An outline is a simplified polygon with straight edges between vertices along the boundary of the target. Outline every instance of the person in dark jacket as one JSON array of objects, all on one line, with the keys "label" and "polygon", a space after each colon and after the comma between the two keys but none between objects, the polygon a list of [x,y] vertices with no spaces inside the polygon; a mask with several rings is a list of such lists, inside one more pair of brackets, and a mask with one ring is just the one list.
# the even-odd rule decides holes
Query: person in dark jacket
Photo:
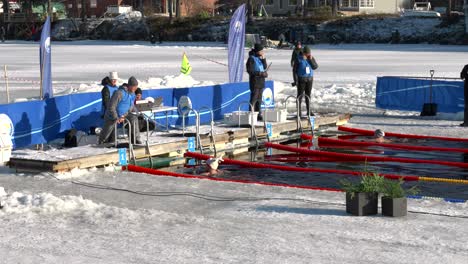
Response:
[{"label": "person in dark jacket", "polygon": [[268,77],[267,68],[267,64],[266,60],[264,56],[263,46],[260,44],[255,44],[253,49],[249,53],[249,57],[246,64],[246,68],[249,75],[249,86],[251,94],[250,97],[250,103],[254,108],[254,112],[259,112],[258,118],[259,122],[263,120],[260,110],[262,99],[262,95],[265,85],[265,78]]},{"label": "person in dark jacket", "polygon": [[[148,119],[148,129],[147,126],[147,122],[145,117],[144,116],[145,114],[140,112],[140,114],[138,114],[138,120],[140,131],[140,132],[144,132],[151,131],[155,129],[156,125],[155,121],[151,119]],[[142,90],[139,88],[137,88],[135,92],[135,102],[143,100],[142,95]]]},{"label": "person in dark jacket", "polygon": [[464,127],[468,127],[468,64],[466,65],[465,65],[460,74],[460,78],[465,81],[464,82],[464,121],[460,126]]},{"label": "person in dark jacket", "polygon": [[297,74],[294,70],[294,64],[295,62],[298,58],[298,56],[302,55],[302,46],[301,42],[298,41],[296,44],[291,57],[291,66],[293,69],[293,83],[291,84],[293,87],[297,85]]},{"label": "person in dark jacket", "polygon": [[1,42],[5,42],[6,36],[6,31],[4,26],[3,25],[0,29],[0,36]]},{"label": "person in dark jacket", "polygon": [[[299,101],[299,109],[301,109],[302,97],[305,97],[306,107],[307,111],[307,115],[313,116],[314,114],[310,112],[310,100],[313,83],[314,70],[318,68],[318,66],[315,60],[311,54],[311,49],[306,45],[303,50],[303,54],[297,58],[293,66],[294,72],[296,72],[298,77],[297,94]],[[298,114],[302,117],[302,111],[300,110]]]},{"label": "person in dark jacket", "polygon": [[[104,119],[104,116],[109,103],[112,96],[118,89],[117,83],[118,77],[118,76],[117,72],[110,72],[108,76],[107,76],[101,81],[101,85],[103,85],[103,87],[101,91],[102,103],[101,114],[101,118]],[[106,142],[110,143],[115,141],[114,134],[115,133],[111,133],[108,138]]]},{"label": "person in dark jacket", "polygon": [[[115,123],[120,124],[124,123],[125,119],[129,120],[132,126],[132,128],[130,132],[132,140],[137,144],[141,144],[139,132],[138,119],[137,115],[132,114],[130,110],[133,110],[135,97],[135,92],[138,87],[138,82],[135,77],[131,76],[128,81],[128,84],[123,84],[112,96],[108,106],[105,113],[104,119],[105,121],[104,126],[99,136],[99,144],[105,143],[110,135],[114,133],[114,129]],[[135,127],[135,134],[134,132]]]},{"label": "person in dark jacket", "polygon": [[102,101],[102,105],[101,114],[103,118],[106,111],[109,104],[109,102],[114,92],[118,90],[119,87],[117,86],[118,76],[117,72],[110,72],[109,75],[102,80],[101,85],[103,85],[103,89],[101,91]]}]

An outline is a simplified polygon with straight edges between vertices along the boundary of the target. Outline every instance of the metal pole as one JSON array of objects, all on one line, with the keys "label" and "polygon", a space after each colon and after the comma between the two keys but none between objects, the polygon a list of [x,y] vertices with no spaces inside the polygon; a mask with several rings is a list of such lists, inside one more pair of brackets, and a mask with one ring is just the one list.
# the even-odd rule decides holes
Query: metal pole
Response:
[{"label": "metal pole", "polygon": [[432,103],[432,92],[433,76],[435,71],[434,70],[430,70],[431,79],[430,82],[430,94],[429,103]]},{"label": "metal pole", "polygon": [[6,86],[7,102],[8,103],[10,103],[10,99],[9,86],[8,78],[7,69],[7,65],[4,65],[4,75]]}]

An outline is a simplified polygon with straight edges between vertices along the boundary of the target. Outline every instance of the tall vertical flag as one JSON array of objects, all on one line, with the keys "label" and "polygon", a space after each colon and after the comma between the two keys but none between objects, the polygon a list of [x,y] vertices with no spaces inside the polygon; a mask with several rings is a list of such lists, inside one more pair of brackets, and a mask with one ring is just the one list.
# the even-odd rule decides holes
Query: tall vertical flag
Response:
[{"label": "tall vertical flag", "polygon": [[43,26],[41,35],[40,46],[40,69],[41,85],[41,89],[40,93],[41,99],[45,99],[53,97],[53,91],[51,73],[51,55],[50,36],[51,26],[50,17],[47,17],[46,21]]},{"label": "tall vertical flag", "polygon": [[184,52],[182,60],[181,73],[183,73],[185,75],[189,75],[191,73],[192,69],[192,68],[186,55],[185,52]]},{"label": "tall vertical flag", "polygon": [[242,4],[234,13],[230,23],[229,35],[228,44],[228,55],[229,77],[230,82],[242,82],[244,59],[245,33],[246,11],[246,5]]}]

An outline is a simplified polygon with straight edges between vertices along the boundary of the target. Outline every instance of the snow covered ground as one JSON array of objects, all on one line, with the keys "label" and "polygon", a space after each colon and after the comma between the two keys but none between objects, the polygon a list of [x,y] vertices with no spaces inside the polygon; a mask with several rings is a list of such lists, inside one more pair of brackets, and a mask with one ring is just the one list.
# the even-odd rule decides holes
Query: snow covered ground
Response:
[{"label": "snow covered ground", "polygon": [[[339,193],[162,177],[118,171],[116,167],[103,170],[75,171],[63,175],[14,173],[5,168],[0,168],[0,200],[3,207],[0,211],[0,263],[275,263],[465,263],[468,258],[468,227],[467,202],[455,204],[436,200],[409,200],[409,216],[403,218],[367,217],[353,217],[345,214],[344,195]],[[458,127],[453,115],[433,118],[420,118],[411,113],[377,110],[374,104],[376,75],[427,75],[430,69],[436,69],[436,76],[457,77],[462,66],[468,62],[468,47],[421,45],[372,45],[313,46],[313,50],[320,67],[316,74],[313,94],[317,110],[355,113],[349,125],[370,129],[381,128],[386,131],[464,137],[468,137],[466,129]],[[142,42],[85,42],[53,43],[53,74],[56,93],[97,91],[101,88],[95,84],[110,71],[117,70],[123,81],[133,74],[143,82],[143,87],[175,87],[227,82],[225,46],[210,43],[192,44],[169,43],[162,46],[152,46]],[[0,46],[0,65],[8,64],[13,98],[30,97],[38,91],[39,72],[37,43],[23,42],[8,42]],[[290,50],[267,50],[267,58],[271,63],[270,79],[275,80],[277,102],[295,92],[291,86]],[[185,50],[193,67],[192,78],[179,76],[181,56]],[[192,193],[222,197],[230,197],[232,201],[215,201],[192,197]],[[104,190],[102,185],[142,192],[146,195],[126,191]],[[73,185],[70,180],[102,186]],[[0,88],[0,100],[5,100],[4,89]],[[259,197],[264,199],[246,201],[246,197]]]},{"label": "snow covered ground", "polygon": [[[153,176],[144,174],[91,171],[74,175],[53,175],[63,180],[57,181],[49,175],[1,175],[0,185],[5,187],[7,193],[2,196],[0,253],[3,263],[162,263],[393,263],[465,263],[468,256],[467,203],[455,204],[430,200],[410,200],[409,210],[420,213],[411,213],[405,218],[367,217],[355,217],[346,215],[344,205],[344,194],[328,192],[195,180]],[[69,183],[70,178],[83,182],[151,193],[156,196],[144,196],[121,191],[95,189]],[[231,198],[235,201],[214,201],[191,197],[191,193],[210,195],[209,199],[220,197]]]}]

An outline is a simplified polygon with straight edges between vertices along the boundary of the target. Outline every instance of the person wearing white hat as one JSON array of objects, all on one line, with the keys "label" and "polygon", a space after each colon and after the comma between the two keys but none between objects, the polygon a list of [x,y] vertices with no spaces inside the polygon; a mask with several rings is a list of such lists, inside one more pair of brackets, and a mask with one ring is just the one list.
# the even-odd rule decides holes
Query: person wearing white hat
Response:
[{"label": "person wearing white hat", "polygon": [[220,163],[224,161],[222,158],[223,157],[215,158],[211,157],[213,158],[209,158],[206,162],[207,168],[207,172],[202,174],[203,175],[210,176],[214,176],[218,174],[219,174],[220,171],[218,169]]},{"label": "person wearing white hat", "polygon": [[385,132],[383,130],[379,129],[378,129],[374,131],[374,137],[375,141],[379,143],[382,143],[391,142],[383,137],[385,137]]},{"label": "person wearing white hat", "polygon": [[[104,115],[109,105],[110,100],[112,96],[118,89],[117,80],[118,82],[118,73],[113,71],[114,72],[109,72],[109,75],[104,78],[101,83],[103,87],[101,91],[102,102],[101,117],[104,118]],[[114,136],[112,133],[107,140],[107,142],[113,142],[115,141]]]}]

